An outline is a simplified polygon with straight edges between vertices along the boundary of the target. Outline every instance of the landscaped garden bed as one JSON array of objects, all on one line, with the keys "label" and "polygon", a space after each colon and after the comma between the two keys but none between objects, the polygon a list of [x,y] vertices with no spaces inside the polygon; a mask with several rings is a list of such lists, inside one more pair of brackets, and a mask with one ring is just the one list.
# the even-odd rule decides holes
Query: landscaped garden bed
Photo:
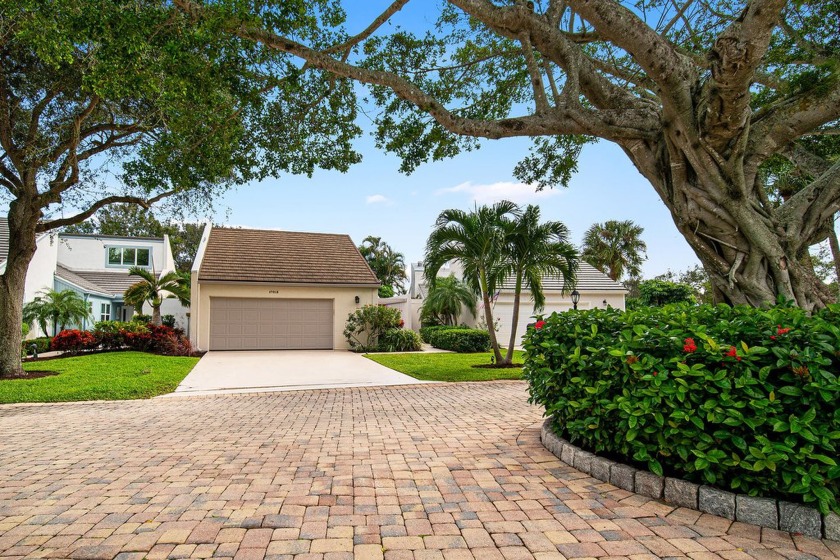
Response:
[{"label": "landscaped garden bed", "polygon": [[833,307],[810,317],[800,309],[781,306],[766,310],[721,306],[649,308],[625,313],[615,310],[565,313],[548,317],[539,329],[530,329],[525,341],[526,357],[525,378],[529,381],[532,401],[545,406],[559,436],[587,451],[621,460],[632,468],[740,494],[812,505],[825,514],[839,511],[840,471],[837,461],[840,438],[840,366],[840,308]]}]

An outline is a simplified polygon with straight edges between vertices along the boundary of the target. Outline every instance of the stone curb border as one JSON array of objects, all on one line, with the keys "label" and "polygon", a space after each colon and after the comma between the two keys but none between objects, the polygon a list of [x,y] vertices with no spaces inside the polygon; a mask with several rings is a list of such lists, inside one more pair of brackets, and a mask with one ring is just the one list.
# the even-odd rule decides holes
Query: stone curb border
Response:
[{"label": "stone curb border", "polygon": [[671,504],[754,525],[814,537],[840,541],[840,515],[833,513],[822,515],[818,510],[804,505],[766,498],[761,498],[727,492],[710,486],[701,485],[670,477],[664,477],[604,458],[583,450],[558,437],[551,428],[552,419],[548,417],[542,425],[541,438],[543,445],[564,463],[598,480],[609,483],[622,489]]}]

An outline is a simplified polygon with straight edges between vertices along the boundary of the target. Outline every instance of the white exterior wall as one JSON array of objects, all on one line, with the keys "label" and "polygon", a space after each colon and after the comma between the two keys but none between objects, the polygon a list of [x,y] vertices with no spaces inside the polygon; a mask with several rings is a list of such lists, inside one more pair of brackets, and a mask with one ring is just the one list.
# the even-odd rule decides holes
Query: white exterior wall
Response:
[{"label": "white exterior wall", "polygon": [[[56,269],[56,257],[59,243],[58,236],[51,234],[44,234],[37,240],[36,251],[27,270],[24,293],[24,304],[33,301],[40,292],[54,288],[54,276]],[[46,335],[37,324],[33,324],[27,338],[30,339]]]},{"label": "white exterior wall", "polygon": [[[505,291],[500,294],[493,308],[494,319],[499,319],[499,328],[497,334],[500,344],[505,345],[509,343],[513,313],[513,292]],[[619,291],[590,292],[582,292],[577,308],[581,310],[607,308],[603,303],[606,299],[607,306],[624,310],[625,308],[624,293]],[[572,309],[573,305],[569,295],[564,296],[557,292],[545,291],[546,302],[545,307],[539,314],[544,317],[554,312],[561,313]],[[527,324],[534,322],[533,302],[528,292],[524,290],[521,296],[517,334],[520,345],[522,335],[524,335]]]},{"label": "white exterior wall", "polygon": [[[341,287],[260,285],[199,283],[195,271],[193,277],[193,287],[191,297],[190,340],[196,350],[205,350],[209,348],[210,328],[210,308],[214,297],[237,298],[296,299],[330,299],[334,301],[333,336],[335,349],[348,349],[349,347],[343,333],[348,315],[361,306],[378,303],[378,287]],[[357,295],[360,299],[360,304],[354,303]]]},{"label": "white exterior wall", "polygon": [[[169,298],[164,300],[161,306],[161,315],[174,315],[175,319],[176,327],[187,330],[189,326],[188,314],[190,311],[190,307],[182,306],[180,302],[174,298]],[[143,308],[143,313],[150,315],[152,314],[152,308],[147,302]]]},{"label": "white exterior wall", "polygon": [[[168,247],[168,237],[166,247],[163,241],[155,240],[132,240],[119,238],[62,236],[58,244],[58,263],[72,270],[87,271],[107,271],[112,272],[127,271],[129,266],[108,266],[106,247],[112,246],[146,248],[151,249],[151,259],[150,268],[159,274],[163,271],[175,269],[171,253]],[[169,253],[168,259],[166,253]]]}]

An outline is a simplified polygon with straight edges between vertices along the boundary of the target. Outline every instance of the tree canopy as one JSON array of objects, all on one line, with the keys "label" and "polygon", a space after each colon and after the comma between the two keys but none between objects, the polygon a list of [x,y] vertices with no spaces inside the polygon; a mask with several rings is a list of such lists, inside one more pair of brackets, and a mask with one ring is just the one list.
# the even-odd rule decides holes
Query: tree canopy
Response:
[{"label": "tree canopy", "polygon": [[[826,305],[831,297],[800,257],[804,249],[825,238],[827,221],[840,209],[840,162],[822,139],[837,135],[840,116],[840,44],[835,23],[840,19],[838,0],[641,1],[617,0],[447,0],[439,12],[437,24],[423,33],[387,25],[410,0],[396,0],[362,32],[352,37],[340,33],[327,45],[291,34],[273,22],[273,10],[231,0],[174,0],[197,21],[216,21],[228,32],[302,59],[305,68],[325,70],[337,76],[371,85],[371,97],[382,109],[375,119],[378,145],[401,156],[403,171],[476,147],[479,138],[533,137],[533,152],[513,170],[520,179],[541,187],[568,184],[583,144],[600,139],[618,144],[673,214],[675,225],[707,269],[718,301],[767,306],[782,296],[809,310]],[[786,200],[767,196],[777,162],[797,169],[801,187]]]}]

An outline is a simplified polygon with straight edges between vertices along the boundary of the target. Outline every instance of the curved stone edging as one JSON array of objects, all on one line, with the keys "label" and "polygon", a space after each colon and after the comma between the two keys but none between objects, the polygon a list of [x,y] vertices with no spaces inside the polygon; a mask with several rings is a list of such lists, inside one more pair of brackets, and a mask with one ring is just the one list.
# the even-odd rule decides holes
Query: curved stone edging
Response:
[{"label": "curved stone edging", "polygon": [[581,449],[558,437],[551,428],[552,418],[547,418],[541,427],[541,440],[544,446],[563,462],[597,479],[628,491],[675,505],[719,516],[732,520],[803,535],[840,541],[840,516],[834,513],[822,515],[816,509],[803,505],[767,498],[759,498],[725,491],[706,485],[700,485],[675,478],[661,476],[601,457]]}]

